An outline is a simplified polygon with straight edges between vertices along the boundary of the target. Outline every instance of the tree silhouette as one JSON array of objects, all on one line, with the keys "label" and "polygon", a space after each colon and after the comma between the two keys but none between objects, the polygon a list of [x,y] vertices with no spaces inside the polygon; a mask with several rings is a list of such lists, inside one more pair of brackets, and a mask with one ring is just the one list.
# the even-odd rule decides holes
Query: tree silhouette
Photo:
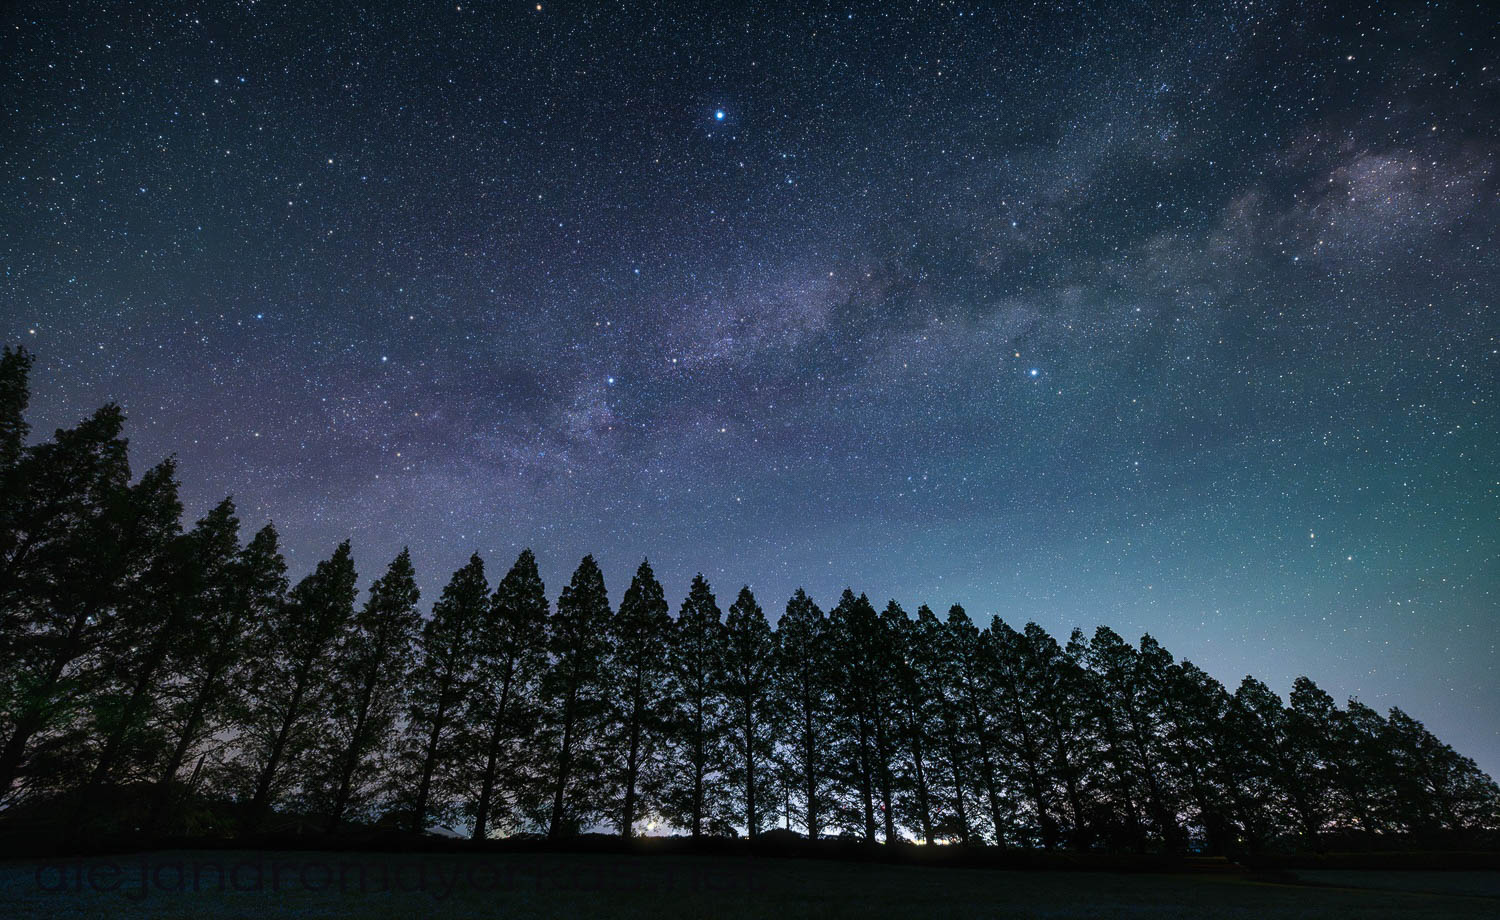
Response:
[{"label": "tree silhouette", "polygon": [[390,754],[388,747],[399,715],[407,702],[407,682],[423,622],[417,607],[419,596],[409,552],[405,548],[371,586],[367,600],[342,637],[331,682],[329,708],[308,780],[314,801],[327,810],[327,830],[336,831],[352,808],[358,812],[371,795]]},{"label": "tree silhouette", "polygon": [[1149,831],[1142,812],[1149,815],[1159,843],[1170,840],[1175,819],[1167,803],[1163,776],[1152,743],[1153,729],[1145,687],[1139,681],[1137,651],[1109,628],[1100,626],[1088,643],[1086,651],[1091,680],[1090,699],[1103,734],[1105,769],[1112,794],[1116,828],[1112,839],[1117,848],[1146,849]]},{"label": "tree silhouette", "polygon": [[828,782],[828,746],[832,731],[827,626],[826,617],[800,587],[789,600],[777,625],[774,655],[774,691],[781,723],[786,731],[780,757],[788,777],[788,786],[796,789],[801,798],[801,819],[809,838],[818,838],[824,828],[826,793]]},{"label": "tree silhouette", "polygon": [[[456,792],[463,708],[473,686],[477,656],[478,630],[491,604],[482,558],[473,554],[466,565],[454,572],[421,632],[419,661],[409,677],[406,749],[403,753],[402,782],[411,807],[411,828],[422,831],[433,816],[446,821],[452,817],[452,796]],[[434,791],[438,787],[436,804]]]},{"label": "tree silhouette", "polygon": [[[169,652],[182,641],[189,609],[195,605],[193,568],[202,561],[195,552],[232,551],[238,534],[232,503],[222,502],[184,539],[180,534],[180,507],[174,462],[169,459],[146,473],[139,484],[128,491],[128,515],[141,553],[127,570],[116,605],[116,628],[101,648],[100,685],[90,707],[95,724],[89,730],[97,742],[93,767],[84,789],[90,794],[112,779],[141,737],[162,688]],[[86,793],[80,806],[87,810],[92,798]]]},{"label": "tree silhouette", "polygon": [[891,679],[892,721],[895,746],[903,751],[898,772],[900,811],[923,843],[936,844],[932,773],[933,766],[932,751],[938,731],[939,717],[937,698],[925,672],[917,632],[921,621],[909,617],[893,599],[882,613],[884,635],[891,644],[888,666]]},{"label": "tree silhouette", "polygon": [[772,694],[774,638],[768,621],[747,585],[742,588],[729,610],[724,632],[723,671],[722,686],[725,698],[725,715],[731,759],[726,779],[737,791],[738,811],[751,838],[762,830],[768,815],[767,804],[772,793],[770,766],[776,735]]},{"label": "tree silhouette", "polygon": [[1012,807],[1003,795],[998,756],[998,720],[994,711],[994,696],[992,684],[997,668],[993,647],[985,640],[961,606],[953,605],[944,624],[945,646],[952,665],[949,676],[953,683],[954,699],[963,732],[968,741],[969,769],[984,797],[995,842],[999,844],[1005,842]]},{"label": "tree silhouette", "polygon": [[345,541],[292,589],[286,601],[262,620],[250,641],[251,653],[239,720],[240,737],[238,745],[243,772],[248,775],[250,793],[246,821],[251,830],[260,827],[275,800],[292,789],[305,756],[316,742],[321,715],[328,704],[339,640],[353,613],[356,576],[349,543]]},{"label": "tree silhouette", "polygon": [[667,656],[672,623],[663,590],[647,560],[642,560],[612,622],[608,675],[610,684],[609,769],[618,775],[621,802],[617,819],[620,836],[631,836],[641,812],[642,773],[655,774],[660,770],[659,760],[668,713],[667,680],[669,666]]},{"label": "tree silhouette", "polygon": [[235,698],[249,689],[236,679],[246,673],[243,656],[252,624],[265,622],[279,611],[287,589],[286,568],[273,525],[267,524],[227,561],[210,550],[204,553],[199,595],[186,635],[174,652],[174,678],[162,718],[171,745],[159,772],[149,823],[158,827],[171,801],[179,773],[191,755],[199,753],[199,768],[209,755],[203,748],[219,732],[227,729]]},{"label": "tree silhouette", "polygon": [[491,594],[478,555],[456,571],[424,621],[409,553],[404,550],[372,585],[357,614],[354,557],[347,541],[290,589],[275,529],[267,523],[242,547],[236,506],[226,498],[184,532],[174,459],[131,479],[120,408],[110,405],[42,442],[27,445],[28,352],[0,352],[0,827],[38,819],[75,846],[133,827],[193,834],[371,826],[417,835],[441,819],[479,838],[543,828],[555,838],[606,824],[628,837],[648,814],[696,837],[761,833],[777,819],[816,838],[833,828],[866,839],[1145,852],[1237,854],[1275,848],[1485,847],[1500,839],[1500,785],[1400,708],[1382,714],[1353,699],[1343,707],[1309,678],[1297,678],[1286,700],[1251,676],[1233,691],[1147,634],[1134,646],[1105,626],[1060,643],[1034,622],[1018,632],[996,616],[983,631],[956,604],[942,621],[924,604],[912,618],[894,599],[880,612],[849,588],[828,616],[799,588],[773,630],[747,585],[724,616],[704,576],[695,577],[674,621],[652,567],[642,561],[614,616],[597,563],[584,556],[552,615],[533,553],[524,550]]},{"label": "tree silhouette", "polygon": [[548,641],[552,664],[542,682],[542,692],[547,708],[547,731],[543,739],[551,750],[550,809],[547,819],[548,836],[555,838],[575,831],[598,808],[599,771],[597,765],[599,736],[607,709],[606,664],[609,653],[609,623],[611,611],[602,575],[592,555],[584,557],[559,598],[556,614],[550,619]]},{"label": "tree silhouette", "polygon": [[1224,776],[1214,766],[1223,759],[1229,741],[1222,730],[1231,700],[1223,685],[1190,662],[1169,666],[1169,682],[1164,699],[1168,729],[1163,748],[1203,832],[1208,853],[1224,855],[1232,848],[1232,816],[1227,806]]},{"label": "tree silhouette", "polygon": [[478,631],[474,687],[469,699],[466,719],[470,734],[470,757],[477,766],[479,788],[472,809],[472,837],[486,839],[495,821],[502,795],[509,794],[511,798],[506,819],[514,823],[516,805],[530,779],[525,747],[539,714],[538,683],[546,668],[549,606],[534,556],[529,549],[523,551],[497,586]]},{"label": "tree silhouette", "polygon": [[1386,746],[1386,719],[1379,713],[1356,700],[1350,700],[1345,710],[1337,714],[1336,753],[1339,763],[1336,774],[1343,800],[1349,803],[1348,808],[1350,826],[1357,832],[1384,834],[1392,832],[1391,781],[1395,769],[1392,755]]},{"label": "tree silhouette", "polygon": [[[120,591],[146,549],[135,542],[122,412],[110,404],[73,429],[58,431],[52,440],[24,450],[9,474],[15,490],[23,496],[7,524],[5,559],[0,564],[0,597],[5,597],[8,642],[4,703],[0,710],[0,801],[11,795],[28,762],[38,757],[71,774],[78,758],[66,749],[77,744],[74,715],[86,709],[100,682],[98,655],[117,633]],[[45,786],[53,769],[32,771]],[[57,763],[56,752],[63,751],[63,763]]]},{"label": "tree silhouette", "polygon": [[35,358],[24,348],[6,346],[0,354],[0,471],[10,471],[20,461],[30,427],[23,417],[29,401],[29,374]]},{"label": "tree silhouette", "polygon": [[941,791],[944,803],[934,823],[934,833],[946,839],[955,837],[964,844],[975,842],[972,820],[972,789],[969,766],[971,748],[962,700],[959,693],[956,662],[950,651],[947,629],[930,608],[922,604],[911,634],[909,651],[919,678],[932,694],[932,704],[936,713],[934,759],[938,767],[932,787]]},{"label": "tree silhouette", "polygon": [[24,349],[6,347],[0,354],[0,670],[9,675],[17,663],[18,642],[22,634],[22,595],[18,592],[21,558],[17,551],[23,537],[23,523],[28,501],[33,498],[21,474],[21,464],[30,427],[24,416],[29,400],[29,375],[34,357]]},{"label": "tree silhouette", "polygon": [[1409,832],[1451,831],[1493,820],[1495,804],[1500,798],[1500,789],[1492,779],[1482,773],[1471,759],[1457,754],[1450,746],[1433,736],[1421,723],[1398,708],[1391,708],[1387,718],[1384,748],[1391,753],[1395,788],[1392,798],[1399,806],[1399,820]]},{"label": "tree silhouette", "polygon": [[1078,640],[1071,641],[1067,650],[1034,622],[1025,626],[1023,652],[1035,717],[1040,720],[1041,744],[1046,752],[1047,774],[1067,808],[1070,845],[1076,849],[1087,849],[1094,841],[1091,817],[1094,810],[1092,791],[1089,786],[1091,753],[1095,744],[1094,724],[1089,717],[1085,694],[1088,686],[1083,668],[1078,659]]},{"label": "tree silhouette", "polygon": [[844,792],[840,809],[843,824],[847,829],[862,828],[866,841],[876,841],[878,822],[884,822],[890,840],[894,835],[888,718],[885,696],[889,688],[886,656],[891,647],[882,634],[880,619],[868,598],[846,589],[829,616],[829,665],[832,676],[832,711],[836,732],[833,747],[835,771]]},{"label": "tree silhouette", "polygon": [[1053,849],[1058,844],[1059,834],[1041,724],[1043,709],[1041,695],[1046,680],[1039,670],[1043,666],[1031,652],[1029,639],[996,618],[984,637],[989,646],[993,673],[991,681],[1001,759],[1006,774],[1007,784],[1019,790],[1026,801],[1027,843],[1039,842],[1046,849]]},{"label": "tree silhouette", "polygon": [[709,585],[700,573],[694,577],[674,625],[669,646],[671,713],[670,733],[675,749],[675,767],[665,775],[660,795],[663,811],[676,825],[687,829],[693,838],[726,832],[730,826],[722,777],[726,765],[724,703],[720,685],[724,648],[722,614]]}]

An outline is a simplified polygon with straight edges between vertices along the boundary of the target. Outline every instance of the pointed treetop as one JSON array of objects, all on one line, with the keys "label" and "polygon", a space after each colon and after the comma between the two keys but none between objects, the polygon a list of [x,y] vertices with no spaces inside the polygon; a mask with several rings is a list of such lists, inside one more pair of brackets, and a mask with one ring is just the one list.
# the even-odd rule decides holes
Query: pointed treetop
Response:
[{"label": "pointed treetop", "polygon": [[415,606],[420,598],[420,591],[415,582],[415,573],[408,549],[405,548],[392,560],[385,573],[371,585],[367,606],[375,606],[379,601],[388,600],[400,606]]},{"label": "pointed treetop", "polygon": [[564,588],[564,595],[584,590],[589,591],[603,591],[603,582],[602,572],[591,554],[583,557],[572,575],[570,585]]}]

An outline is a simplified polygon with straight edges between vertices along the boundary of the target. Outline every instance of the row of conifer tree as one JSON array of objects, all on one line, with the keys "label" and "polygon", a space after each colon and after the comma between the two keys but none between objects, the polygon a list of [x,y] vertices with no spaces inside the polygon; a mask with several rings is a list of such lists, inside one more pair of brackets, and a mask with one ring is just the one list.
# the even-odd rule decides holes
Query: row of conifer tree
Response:
[{"label": "row of conifer tree", "polygon": [[130,826],[159,833],[234,834],[296,826],[336,832],[382,824],[419,832],[441,824],[476,836],[608,832],[752,835],[777,827],[813,836],[1123,850],[1316,846],[1343,835],[1401,840],[1493,834],[1500,825],[1500,791],[1492,779],[1397,708],[1384,715],[1352,699],[1343,709],[1306,677],[1295,682],[1288,702],[1249,676],[1233,691],[1147,636],[1134,646],[1107,628],[1060,643],[1034,623],[1017,630],[997,618],[981,630],[958,605],[941,618],[923,605],[912,617],[893,600],[881,610],[848,590],[826,614],[799,589],[773,626],[749,587],[741,589],[725,614],[704,577],[695,577],[675,616],[649,564],[642,562],[615,610],[597,564],[585,556],[552,606],[529,549],[492,585],[479,555],[456,571],[425,617],[408,552],[398,555],[358,601],[356,568],[347,541],[293,586],[271,525],[244,539],[228,498],[186,530],[171,459],[132,480],[118,406],[30,447],[24,416],[30,355],[7,349],[0,364],[0,821],[41,808],[79,833],[131,802]]}]

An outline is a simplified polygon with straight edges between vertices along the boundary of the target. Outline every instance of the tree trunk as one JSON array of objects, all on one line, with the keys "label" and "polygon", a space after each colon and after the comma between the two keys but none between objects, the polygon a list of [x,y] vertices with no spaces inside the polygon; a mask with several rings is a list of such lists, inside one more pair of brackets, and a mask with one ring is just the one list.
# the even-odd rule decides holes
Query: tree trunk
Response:
[{"label": "tree trunk", "polygon": [[703,705],[701,696],[697,703],[697,714],[694,738],[694,780],[691,837],[696,840],[701,836],[704,798],[703,792],[705,751],[704,746],[704,726]]},{"label": "tree trunk", "polygon": [[577,690],[570,688],[564,707],[563,732],[558,763],[558,772],[548,833],[551,838],[559,838],[562,833],[562,820],[565,797],[565,791],[571,767],[571,749],[575,699]]},{"label": "tree trunk", "polygon": [[809,839],[818,839],[821,830],[817,791],[816,752],[812,712],[808,701],[804,699],[804,718],[802,751],[806,804],[806,825]]},{"label": "tree trunk", "polygon": [[968,819],[965,798],[965,784],[961,769],[960,753],[955,746],[950,746],[951,771],[953,776],[955,794],[954,799],[955,814],[959,823],[960,839],[962,843],[966,845],[970,843],[972,834],[970,824]]},{"label": "tree trunk", "polygon": [[269,804],[271,788],[293,726],[298,716],[306,681],[304,667],[299,675],[276,737],[268,754],[267,761],[257,778],[256,789],[250,806],[249,829],[258,829]]},{"label": "tree trunk", "polygon": [[876,745],[877,763],[880,785],[881,804],[883,811],[885,842],[889,844],[896,840],[894,817],[892,782],[889,753],[887,745],[885,722],[877,708],[875,725],[876,731]]},{"label": "tree trunk", "polygon": [[426,829],[427,808],[430,797],[432,777],[435,771],[442,726],[443,714],[440,712],[434,721],[424,756],[414,810],[412,831],[421,833]]},{"label": "tree trunk", "polygon": [[158,781],[148,821],[148,827],[155,828],[167,803],[171,786],[184,761],[202,722],[205,718],[208,702],[215,688],[222,667],[217,660],[210,665],[208,673],[195,696],[178,738]]},{"label": "tree trunk", "polygon": [[1003,830],[1004,823],[999,798],[995,784],[995,769],[986,730],[976,706],[971,713],[981,757],[981,764],[984,774],[983,778],[988,802],[990,809],[996,846],[1004,845]]},{"label": "tree trunk", "polygon": [[859,769],[860,793],[864,809],[866,842],[874,843],[876,836],[876,823],[874,814],[873,773],[870,752],[869,725],[863,716],[858,719]]},{"label": "tree trunk", "polygon": [[480,796],[476,805],[472,840],[486,840],[488,833],[488,822],[496,784],[500,748],[502,743],[515,664],[509,662],[503,682],[500,699],[495,716],[488,745],[486,765],[482,781]]},{"label": "tree trunk", "polygon": [[0,754],[0,801],[8,795],[23,766],[27,746],[33,735],[46,725],[45,704],[55,694],[67,665],[83,653],[81,638],[88,616],[83,613],[76,613],[65,638],[47,666],[44,679],[40,683],[40,691],[33,695],[37,701],[24,708],[16,720],[16,725]]},{"label": "tree trunk", "polygon": [[[145,705],[157,672],[165,659],[167,648],[165,640],[169,635],[159,635],[150,653],[138,672],[122,717],[109,733],[102,751],[88,782],[82,801],[87,802],[98,787],[108,782],[122,748],[137,720],[137,714]],[[165,625],[162,629],[163,634],[170,634],[171,628]]]},{"label": "tree trunk", "polygon": [[921,831],[926,844],[933,845],[935,841],[929,796],[928,782],[926,777],[923,748],[919,740],[913,739],[913,753],[917,784],[917,794],[919,817],[921,824]]},{"label": "tree trunk", "polygon": [[620,828],[621,837],[631,837],[636,819],[637,797],[637,786],[639,770],[639,755],[640,733],[639,715],[634,715],[632,721],[627,759],[626,786]]},{"label": "tree trunk", "polygon": [[636,672],[633,690],[629,729],[629,739],[626,764],[625,791],[619,830],[622,837],[628,838],[632,836],[636,819],[637,797],[637,786],[639,774],[639,760],[644,703],[644,690],[640,673]]},{"label": "tree trunk", "polygon": [[746,714],[744,729],[744,741],[746,756],[746,768],[747,838],[753,838],[758,831],[755,790],[754,722],[751,697],[747,695],[743,701]]}]

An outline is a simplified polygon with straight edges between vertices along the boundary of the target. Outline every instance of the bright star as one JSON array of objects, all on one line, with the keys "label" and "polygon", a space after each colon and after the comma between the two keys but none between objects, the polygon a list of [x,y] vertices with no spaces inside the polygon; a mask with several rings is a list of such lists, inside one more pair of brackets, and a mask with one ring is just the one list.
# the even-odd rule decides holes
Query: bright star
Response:
[{"label": "bright star", "polygon": [[725,112],[723,109],[719,109],[714,112],[714,116],[715,120],[722,121],[725,117]]},{"label": "bright star", "polygon": [[1039,376],[1040,372],[1038,368],[1032,368],[1028,371],[1028,375],[1034,378]]},{"label": "bright star", "polygon": [[613,386],[616,382],[616,378],[613,376],[607,376],[606,381],[607,385]]}]

